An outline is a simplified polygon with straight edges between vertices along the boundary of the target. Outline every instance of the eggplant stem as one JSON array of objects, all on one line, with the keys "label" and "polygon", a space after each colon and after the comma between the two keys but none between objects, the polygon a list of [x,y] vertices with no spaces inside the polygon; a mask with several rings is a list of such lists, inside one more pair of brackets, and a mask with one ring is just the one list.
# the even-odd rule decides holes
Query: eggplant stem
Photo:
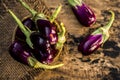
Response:
[{"label": "eggplant stem", "polygon": [[17,23],[18,25],[18,26],[23,33],[26,37],[26,41],[28,45],[32,48],[33,48],[32,45],[33,47],[32,41],[31,43],[30,36],[32,31],[30,29],[23,25],[21,21],[20,22],[20,18],[19,20],[16,15],[10,10],[8,10],[8,11]]},{"label": "eggplant stem", "polygon": [[62,44],[61,48],[60,48],[58,53],[55,57],[52,63],[53,63],[57,60],[58,60],[59,57],[61,52],[62,52],[62,48],[63,46]]},{"label": "eggplant stem", "polygon": [[49,65],[43,64],[39,62],[37,62],[35,66],[34,67],[34,68],[38,68],[49,69],[53,69],[63,66],[65,64],[60,63],[62,64],[53,65]]},{"label": "eggplant stem", "polygon": [[61,11],[62,5],[60,4],[61,5],[57,8],[56,9],[52,15],[49,20],[50,20],[51,23],[55,22],[54,21],[57,17],[60,11]]},{"label": "eggplant stem", "polygon": [[32,14],[34,22],[35,21],[39,19],[46,19],[46,15],[45,17],[44,13],[39,13],[33,9],[32,9],[24,2],[22,1],[24,0],[19,0],[20,3]]},{"label": "eggplant stem", "polygon": [[60,48],[63,47],[63,43],[64,44],[66,40],[65,35],[66,31],[64,26],[63,23],[60,24],[61,28],[61,32],[58,33],[58,41],[56,45],[57,50],[58,49],[62,49]]},{"label": "eggplant stem", "polygon": [[47,20],[46,15],[43,14],[45,13],[39,13],[41,14],[36,14],[33,18],[33,19],[35,22],[40,19]]},{"label": "eggplant stem", "polygon": [[63,23],[60,23],[61,28],[62,32],[61,30],[61,36],[65,36],[66,31]]},{"label": "eggplant stem", "polygon": [[16,22],[17,22],[20,27],[18,28],[20,28],[23,33],[24,31],[25,36],[26,35],[30,32],[28,31],[27,31],[22,23],[15,15],[11,10],[8,10],[8,11],[12,16]]},{"label": "eggplant stem", "polygon": [[108,24],[103,27],[105,30],[109,30],[112,25],[115,18],[115,15],[113,11],[109,11],[111,14],[112,15],[108,23]]},{"label": "eggplant stem", "polygon": [[102,33],[103,37],[103,41],[102,44],[104,44],[107,40],[109,38],[109,34],[108,30],[106,30],[103,28],[100,29],[103,31],[103,35]]},{"label": "eggplant stem", "polygon": [[115,19],[115,15],[113,11],[108,11],[111,13],[111,17],[107,25],[104,26],[99,28],[92,33],[92,35],[101,34],[102,34],[103,38],[102,37],[103,43],[104,44],[106,42],[109,37],[109,32],[108,32],[113,23],[114,19]]},{"label": "eggplant stem", "polygon": [[32,57],[29,57],[28,59],[28,63],[31,67],[38,68],[48,69],[52,69],[60,67],[64,65],[65,64],[60,63],[62,64],[53,65],[49,65],[41,63],[39,61]]},{"label": "eggplant stem", "polygon": [[36,12],[35,10],[30,8],[25,2],[22,1],[24,0],[19,0],[20,3],[30,12],[33,16],[33,17],[37,14],[37,10]]},{"label": "eggplant stem", "polygon": [[[110,20],[107,25],[104,26],[99,28],[92,33],[92,35],[99,34],[101,34],[101,29],[103,33],[104,32],[108,32],[108,31],[112,25],[115,17],[115,15],[113,11],[109,11],[112,15]],[[104,30],[104,31],[103,32],[103,30]]]},{"label": "eggplant stem", "polygon": [[82,0],[68,0],[69,4],[72,6],[76,7],[76,5],[80,5],[81,7],[82,3]]},{"label": "eggplant stem", "polygon": [[54,22],[59,32],[61,32],[61,30],[60,26],[56,20],[54,20]]}]

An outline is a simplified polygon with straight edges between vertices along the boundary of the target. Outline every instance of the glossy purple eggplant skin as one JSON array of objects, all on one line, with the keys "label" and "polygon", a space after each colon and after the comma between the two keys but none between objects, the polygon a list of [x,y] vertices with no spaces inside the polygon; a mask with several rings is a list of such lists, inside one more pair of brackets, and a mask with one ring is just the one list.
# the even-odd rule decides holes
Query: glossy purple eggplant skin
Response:
[{"label": "glossy purple eggplant skin", "polygon": [[34,55],[36,59],[42,63],[47,63],[48,64],[52,62],[56,55],[57,51],[58,50],[54,50],[51,48],[47,48],[46,51],[43,51],[39,49],[35,48],[33,51],[33,55]]},{"label": "glossy purple eggplant skin", "polygon": [[9,49],[10,55],[16,60],[20,62],[25,64],[29,64],[28,61],[28,59],[31,55],[30,49],[28,49],[28,46],[27,46],[21,42],[17,41],[15,41],[10,45]]},{"label": "glossy purple eggplant skin", "polygon": [[56,53],[57,53],[55,49],[51,47],[49,40],[47,40],[47,38],[42,36],[39,32],[35,32],[31,34],[30,38],[33,44],[34,49],[33,52],[32,52],[36,59],[43,63],[48,63],[52,62],[53,58],[53,56],[54,58]]},{"label": "glossy purple eggplant skin", "polygon": [[40,32],[44,37],[48,38],[48,40],[49,40],[51,44],[55,44],[58,40],[58,38],[56,26],[51,23],[49,22],[51,21],[45,20],[40,19],[38,20],[37,21],[37,25]]},{"label": "glossy purple eggplant skin", "polygon": [[94,22],[95,24],[96,18],[94,13],[86,4],[82,3],[81,5],[76,5],[75,7],[73,6],[72,5],[72,9],[76,17],[81,24],[87,27],[91,26]]},{"label": "glossy purple eggplant skin", "polygon": [[[35,31],[36,31],[36,27],[34,22],[29,18],[26,19],[22,21],[24,22],[22,22],[23,24],[24,25],[30,29],[30,30]],[[18,38],[24,41],[25,41],[26,37],[25,36],[22,32],[19,27],[16,29],[15,38]]]},{"label": "glossy purple eggplant skin", "polygon": [[33,43],[33,47],[41,50],[45,50],[50,47],[50,43],[49,40],[48,40],[44,37],[38,32],[33,32],[30,36],[31,42]]},{"label": "glossy purple eggplant skin", "polygon": [[95,51],[101,46],[102,42],[102,34],[98,34],[96,35],[90,35],[85,38],[79,45],[78,47],[78,51],[82,52],[82,54],[87,56],[88,55],[89,55]]}]

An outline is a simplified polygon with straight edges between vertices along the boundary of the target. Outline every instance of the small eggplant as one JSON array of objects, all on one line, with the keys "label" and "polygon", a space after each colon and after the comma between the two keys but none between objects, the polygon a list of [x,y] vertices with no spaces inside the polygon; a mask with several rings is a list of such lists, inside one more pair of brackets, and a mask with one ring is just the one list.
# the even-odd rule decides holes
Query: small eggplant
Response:
[{"label": "small eggplant", "polygon": [[112,15],[110,20],[107,25],[104,26],[99,28],[92,33],[92,34],[88,36],[81,42],[80,43],[78,47],[78,50],[82,52],[83,55],[89,55],[95,51],[103,44],[107,41],[109,37],[109,33],[108,32],[110,28],[111,27],[115,17],[115,15],[113,11],[110,11],[110,12]]},{"label": "small eggplant", "polygon": [[101,46],[102,42],[102,34],[98,34],[94,35],[90,35],[85,38],[83,42],[82,41],[78,47],[78,50],[82,52],[84,56],[85,55],[88,55],[92,53]]},{"label": "small eggplant", "polygon": [[33,55],[34,55],[36,59],[42,63],[47,64],[51,63],[56,55],[57,51],[57,50],[54,49],[54,50],[51,48],[49,48],[45,51],[35,48],[33,51]]},{"label": "small eggplant", "polygon": [[44,51],[45,50],[50,47],[50,43],[49,40],[48,40],[44,37],[38,32],[34,32],[30,35],[30,39],[33,44],[33,47]]},{"label": "small eggplant", "polygon": [[19,41],[14,41],[10,47],[9,48],[10,55],[16,60],[25,64],[30,64],[28,63],[28,59],[31,55],[31,52],[29,50],[27,46],[22,46],[25,44]]},{"label": "small eggplant", "polygon": [[87,27],[91,26],[94,22],[95,24],[96,19],[95,15],[91,8],[86,5],[82,0],[68,0],[69,4],[70,4],[73,11],[76,17],[81,24]]},{"label": "small eggplant", "polygon": [[56,44],[56,43],[58,40],[57,30],[55,25],[53,25],[50,21],[41,19],[38,19],[37,21],[37,25],[40,33],[49,40],[51,44]]},{"label": "small eggplant", "polygon": [[23,26],[24,25],[30,29],[30,30],[35,31],[36,31],[36,27],[34,21],[30,18],[25,18],[27,19],[23,20],[22,24],[23,22]]},{"label": "small eggplant", "polygon": [[47,63],[47,64],[53,61],[53,59],[55,56],[56,53],[57,55],[57,50],[55,48],[51,47],[49,40],[48,41],[45,36],[44,38],[39,32],[35,32],[31,34],[30,38],[33,44],[34,50],[33,49],[33,54],[37,60],[38,60],[43,63]]},{"label": "small eggplant", "polygon": [[[24,26],[28,27],[30,30],[35,31],[36,31],[36,27],[34,22],[29,18],[26,19],[22,21],[24,22],[22,22]],[[15,37],[17,39],[21,39],[19,40],[25,41],[26,38],[22,31],[21,31],[19,27],[18,26],[16,30]]]}]

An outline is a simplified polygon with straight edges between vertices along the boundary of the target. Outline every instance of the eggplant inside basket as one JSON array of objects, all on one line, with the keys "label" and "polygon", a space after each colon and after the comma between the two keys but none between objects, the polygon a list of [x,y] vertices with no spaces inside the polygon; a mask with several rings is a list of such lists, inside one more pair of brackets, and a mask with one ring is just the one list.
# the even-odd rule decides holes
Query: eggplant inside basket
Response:
[{"label": "eggplant inside basket", "polygon": [[[5,80],[3,79],[14,80],[22,80],[20,79],[24,80],[25,79],[30,80],[35,78],[35,76],[39,76],[44,72],[46,72],[46,70],[41,68],[37,68],[37,69],[29,67],[29,66],[22,64],[19,62],[18,62],[11,57],[9,53],[9,47],[11,44],[15,39],[16,38],[12,36],[15,36],[16,32],[16,31],[18,28],[16,23],[8,13],[5,8],[5,6],[6,6],[15,13],[16,16],[21,20],[27,19],[28,18],[32,16],[28,11],[28,10],[23,7],[20,3],[19,1],[14,1],[16,0],[10,1],[4,0],[6,1],[1,1],[0,4],[1,8],[0,19],[1,17],[0,22],[2,26],[4,26],[0,32],[1,38],[2,40],[0,41],[1,47],[0,45],[1,50],[1,54],[2,53],[0,57],[1,63],[1,67],[0,71],[2,71],[0,77],[1,75],[0,79]],[[51,16],[52,14],[49,8],[45,5],[44,1],[38,0],[24,0],[25,2],[26,3],[32,8],[38,12],[41,13],[45,14],[47,16]],[[56,58],[55,61],[49,65],[56,64],[60,64],[58,63],[62,62],[62,59],[57,60]],[[57,20],[56,20],[58,24],[61,23]],[[64,53],[64,51],[61,51],[61,53]],[[59,57],[62,55],[57,56]]]}]

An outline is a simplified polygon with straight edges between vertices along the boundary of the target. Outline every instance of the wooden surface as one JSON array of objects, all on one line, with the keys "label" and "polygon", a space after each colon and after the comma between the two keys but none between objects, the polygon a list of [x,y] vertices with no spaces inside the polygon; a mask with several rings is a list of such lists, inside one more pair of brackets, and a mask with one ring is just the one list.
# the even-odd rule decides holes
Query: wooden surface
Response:
[{"label": "wooden surface", "polygon": [[[16,23],[13,19],[5,10],[0,0],[0,51],[0,80],[120,80],[120,70],[119,72],[120,66],[120,16],[120,0],[91,0],[93,1],[88,0],[84,0],[87,5],[92,8],[95,13],[97,20],[95,24],[88,28],[81,25],[77,20],[68,4],[67,0],[44,0],[45,3],[49,9],[49,10],[45,11],[45,12],[49,11],[53,12],[58,5],[62,3],[63,7],[57,19],[64,23],[67,31],[67,41],[65,45],[65,51],[63,55],[62,53],[62,58],[64,62],[65,65],[62,67],[57,69],[51,70],[33,69],[16,61],[10,56],[8,51],[8,47],[11,43],[12,36],[14,28],[18,25]],[[91,60],[86,61],[82,61],[81,59],[82,57],[81,53],[77,51],[77,46],[80,41],[87,35],[89,34],[97,28],[102,26],[106,24],[110,17],[110,15],[107,11],[112,9],[115,13],[115,20],[109,32],[110,32],[110,36],[109,40],[105,43],[103,47],[99,48],[95,53],[89,56]],[[30,13],[22,7],[18,1],[14,0],[3,0],[10,9],[15,12],[15,13],[21,20],[25,17],[29,15],[30,17]],[[37,11],[42,12],[47,9],[42,4],[41,6],[40,0],[26,0],[26,1],[31,7],[36,9]]]}]

